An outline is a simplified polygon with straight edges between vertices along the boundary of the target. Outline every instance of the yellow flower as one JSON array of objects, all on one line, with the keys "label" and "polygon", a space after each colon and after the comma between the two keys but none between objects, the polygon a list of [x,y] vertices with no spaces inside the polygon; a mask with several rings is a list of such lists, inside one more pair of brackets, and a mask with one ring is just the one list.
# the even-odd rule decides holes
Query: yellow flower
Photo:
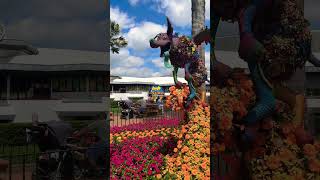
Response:
[{"label": "yellow flower", "polygon": [[160,174],[158,174],[156,175],[157,179],[161,179],[162,177],[162,175]]}]

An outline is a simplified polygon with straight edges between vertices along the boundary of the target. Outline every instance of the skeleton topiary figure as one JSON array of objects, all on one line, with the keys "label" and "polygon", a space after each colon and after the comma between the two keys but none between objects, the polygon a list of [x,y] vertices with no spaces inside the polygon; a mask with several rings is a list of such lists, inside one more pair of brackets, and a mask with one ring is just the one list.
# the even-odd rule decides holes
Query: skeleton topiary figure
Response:
[{"label": "skeleton topiary figure", "polygon": [[[179,87],[183,86],[183,84],[177,80],[178,68],[185,68],[185,79],[187,80],[190,91],[190,95],[188,96],[186,106],[188,106],[193,99],[199,96],[196,89],[200,87],[207,79],[207,74],[206,69],[204,63],[200,59],[198,46],[194,43],[192,39],[185,36],[178,36],[178,34],[173,34],[173,28],[168,17],[167,19],[167,24],[168,28],[166,33],[161,33],[157,34],[154,38],[150,40],[150,45],[152,48],[156,48],[160,47],[160,57],[164,57],[164,61],[165,67],[170,68],[173,66],[173,76],[175,84]],[[201,95],[202,102],[204,100],[203,95]]]},{"label": "skeleton topiary figure", "polygon": [[[318,67],[320,66],[320,61],[313,56],[311,52],[311,35],[308,26],[308,22],[304,19],[303,15],[297,5],[297,1],[293,0],[255,0],[251,1],[245,0],[213,0],[212,5],[211,30],[206,30],[200,33],[194,38],[195,44],[204,41],[210,41],[212,47],[214,47],[214,42],[220,20],[231,22],[237,22],[239,26],[240,43],[238,52],[241,59],[245,60],[248,64],[251,77],[255,85],[255,89],[258,101],[248,114],[244,121],[250,124],[255,123],[274,113],[276,99],[282,100],[290,105],[295,113],[294,122],[302,125],[304,116],[304,97],[303,92],[296,92],[285,85],[296,72],[296,70],[303,67],[307,61]],[[215,57],[210,60],[214,61]],[[213,70],[217,70],[216,66]]]}]

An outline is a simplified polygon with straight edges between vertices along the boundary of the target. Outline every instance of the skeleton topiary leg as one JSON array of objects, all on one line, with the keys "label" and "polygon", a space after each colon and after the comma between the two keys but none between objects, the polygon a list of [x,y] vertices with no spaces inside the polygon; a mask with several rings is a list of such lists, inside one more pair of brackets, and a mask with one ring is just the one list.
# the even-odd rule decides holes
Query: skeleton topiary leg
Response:
[{"label": "skeleton topiary leg", "polygon": [[185,79],[187,80],[190,92],[190,94],[187,99],[187,101],[190,101],[195,98],[196,94],[196,90],[193,85],[192,81],[192,77],[189,69],[190,67],[190,63],[189,63],[185,65]]},{"label": "skeleton topiary leg", "polygon": [[275,99],[273,95],[272,90],[268,85],[263,79],[260,73],[258,68],[259,68],[257,63],[253,61],[249,61],[248,63],[253,82],[255,86],[255,90],[257,98],[257,102],[255,106],[247,115],[244,120],[248,123],[255,123],[272,114],[275,109]]},{"label": "skeleton topiary leg", "polygon": [[174,67],[173,76],[175,85],[180,86],[180,87],[183,86],[183,82],[182,84],[179,80],[178,82],[177,75],[179,67],[178,69],[178,67]]}]

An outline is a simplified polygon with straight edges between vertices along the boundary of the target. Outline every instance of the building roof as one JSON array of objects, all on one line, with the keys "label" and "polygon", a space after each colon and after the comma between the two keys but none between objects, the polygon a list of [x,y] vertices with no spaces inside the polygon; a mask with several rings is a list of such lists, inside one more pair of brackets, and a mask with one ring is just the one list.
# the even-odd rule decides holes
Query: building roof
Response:
[{"label": "building roof", "polygon": [[9,39],[1,39],[0,42],[0,63],[8,63],[13,58],[17,56],[26,55],[36,55],[39,53],[37,49],[33,47],[26,42],[21,40]]},{"label": "building roof", "polygon": [[60,49],[38,48],[39,53],[38,55],[22,56],[17,56],[11,59],[9,63],[4,63],[0,64],[0,70],[14,70],[37,71],[65,71],[84,70],[105,71],[109,70],[107,68],[109,65],[108,56],[108,52],[84,51],[80,50]]},{"label": "building roof", "polygon": [[[117,79],[111,80],[110,84],[143,84],[152,85],[169,86],[174,85],[174,82],[173,77],[169,76],[171,77],[150,77],[146,78],[134,77],[122,77]],[[178,77],[178,80],[183,83],[187,83],[187,81],[183,78]],[[209,84],[208,81],[207,84]]]},{"label": "building roof", "polygon": [[38,48],[39,52],[39,54],[34,56],[18,56],[14,58],[10,61],[10,64],[22,64],[43,65],[61,65],[82,64],[90,64],[107,65],[107,52],[85,51],[80,50],[62,49],[40,48]]},{"label": "building roof", "polygon": [[[146,78],[134,77],[122,77],[118,79],[115,79],[109,83],[114,84],[140,84],[157,85],[166,86],[173,85],[174,83],[173,77],[150,77]],[[178,80],[184,83],[187,83],[185,79],[183,78],[178,78]]]}]

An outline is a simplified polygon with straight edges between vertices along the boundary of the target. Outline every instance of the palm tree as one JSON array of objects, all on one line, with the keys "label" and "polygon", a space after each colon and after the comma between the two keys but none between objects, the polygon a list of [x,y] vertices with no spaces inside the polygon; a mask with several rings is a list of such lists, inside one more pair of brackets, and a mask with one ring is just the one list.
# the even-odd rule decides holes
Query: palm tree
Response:
[{"label": "palm tree", "polygon": [[120,25],[113,21],[111,21],[110,28],[110,49],[112,52],[113,53],[119,53],[120,48],[126,47],[128,43],[127,42],[123,36],[120,36],[119,38],[120,30]]},{"label": "palm tree", "polygon": [[[205,28],[205,0],[191,0],[192,22],[192,36],[196,35],[198,33]],[[206,95],[206,91],[205,82],[201,87],[197,89],[197,92],[200,96],[201,94],[201,100],[204,101],[205,101]],[[202,45],[200,49],[200,58],[203,62],[204,65],[205,63],[205,55],[204,46]]]}]

